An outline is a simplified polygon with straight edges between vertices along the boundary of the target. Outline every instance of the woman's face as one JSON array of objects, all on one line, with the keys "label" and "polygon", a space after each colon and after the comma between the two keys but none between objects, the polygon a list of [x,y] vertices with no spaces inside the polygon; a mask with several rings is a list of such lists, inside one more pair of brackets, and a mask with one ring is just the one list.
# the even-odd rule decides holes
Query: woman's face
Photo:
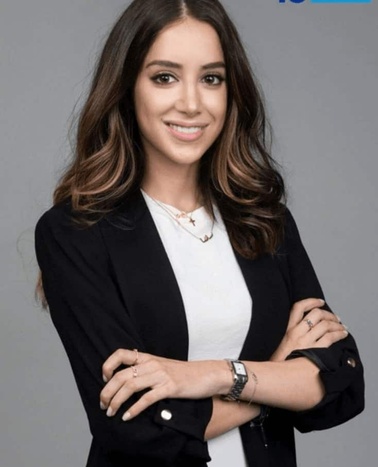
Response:
[{"label": "woman's face", "polygon": [[223,53],[219,38],[215,30],[209,24],[188,18],[163,29],[149,50],[136,81],[134,93],[135,112],[147,161],[150,167],[191,166],[196,166],[203,155],[220,134],[224,124],[227,106],[226,72]]}]

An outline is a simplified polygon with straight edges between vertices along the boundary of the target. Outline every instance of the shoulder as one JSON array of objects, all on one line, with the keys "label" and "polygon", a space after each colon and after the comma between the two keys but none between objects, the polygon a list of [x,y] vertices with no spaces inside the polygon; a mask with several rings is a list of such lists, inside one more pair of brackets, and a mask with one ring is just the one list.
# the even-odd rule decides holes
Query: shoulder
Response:
[{"label": "shoulder", "polygon": [[296,227],[296,223],[294,219],[294,217],[290,208],[286,205],[283,206],[284,225],[285,229],[290,229],[294,227]]},{"label": "shoulder", "polygon": [[36,224],[36,229],[51,228],[61,228],[65,226],[70,226],[73,214],[72,205],[70,200],[66,200],[56,204],[44,211],[38,220]]},{"label": "shoulder", "polygon": [[85,241],[89,239],[93,239],[100,235],[97,223],[87,226],[79,223],[77,213],[73,210],[71,200],[65,200],[52,206],[44,212],[42,214],[37,221],[35,227],[35,239],[42,238],[46,241],[63,237],[68,239],[73,238],[79,241]]},{"label": "shoulder", "polygon": [[285,206],[284,219],[284,234],[285,240],[296,239],[299,235],[298,227],[295,219],[289,207]]},{"label": "shoulder", "polygon": [[288,206],[284,206],[283,218],[281,242],[280,242],[276,251],[279,257],[282,254],[286,255],[295,250],[302,245],[302,241],[295,218],[291,210]]},{"label": "shoulder", "polygon": [[52,206],[44,212],[42,214],[37,221],[35,229],[36,234],[46,232],[57,234],[62,233],[66,235],[78,237],[86,237],[101,236],[102,231],[110,229],[131,230],[135,228],[136,223],[149,211],[140,190],[136,190],[131,192],[117,205],[109,213],[105,215],[99,220],[95,220],[88,225],[84,225],[83,222],[79,222],[79,213],[73,209],[72,203],[70,199],[58,203]]},{"label": "shoulder", "polygon": [[53,271],[60,274],[62,270],[72,272],[77,269],[83,271],[96,269],[97,271],[106,270],[108,262],[108,254],[102,234],[97,223],[87,227],[79,226],[75,220],[75,215],[70,202],[63,202],[55,205],[46,210],[40,217],[36,223],[34,235],[34,243],[36,256],[41,270],[50,272]]}]

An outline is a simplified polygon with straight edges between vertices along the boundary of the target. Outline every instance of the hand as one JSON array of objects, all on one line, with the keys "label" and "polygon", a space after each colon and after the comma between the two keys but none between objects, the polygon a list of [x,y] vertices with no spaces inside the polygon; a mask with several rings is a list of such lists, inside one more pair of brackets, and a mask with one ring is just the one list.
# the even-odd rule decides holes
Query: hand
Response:
[{"label": "hand", "polygon": [[318,347],[329,347],[334,343],[344,338],[348,335],[346,328],[340,321],[338,317],[332,313],[322,309],[319,307],[324,306],[324,300],[320,299],[309,298],[296,302],[292,307],[286,333],[279,346],[270,359],[272,361],[283,361],[293,350]]},{"label": "hand", "polygon": [[[221,360],[193,361],[189,362],[169,359],[139,352],[135,350],[119,349],[105,361],[103,368],[103,378],[107,383],[100,394],[100,404],[102,409],[107,409],[107,416],[114,416],[123,402],[127,401],[132,394],[148,389],[128,410],[122,417],[125,421],[131,419],[150,406],[160,400],[167,398],[185,398],[196,399],[209,397],[226,392],[229,388],[225,384],[231,385],[232,381],[227,363]],[[122,364],[129,367],[112,374]]]}]

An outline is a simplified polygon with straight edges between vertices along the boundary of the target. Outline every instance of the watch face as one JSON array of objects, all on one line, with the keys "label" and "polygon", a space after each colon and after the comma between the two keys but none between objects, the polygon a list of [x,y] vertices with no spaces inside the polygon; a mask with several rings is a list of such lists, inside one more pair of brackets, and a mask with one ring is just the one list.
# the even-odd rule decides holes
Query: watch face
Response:
[{"label": "watch face", "polygon": [[246,370],[244,364],[238,362],[234,362],[234,365],[236,373],[240,375],[246,375]]}]

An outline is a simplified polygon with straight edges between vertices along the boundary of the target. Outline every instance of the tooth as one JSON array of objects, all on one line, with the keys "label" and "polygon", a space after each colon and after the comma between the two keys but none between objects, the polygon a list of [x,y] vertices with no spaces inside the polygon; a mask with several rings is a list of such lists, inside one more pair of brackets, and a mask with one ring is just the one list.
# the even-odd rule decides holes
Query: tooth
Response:
[{"label": "tooth", "polygon": [[184,127],[172,124],[170,125],[174,130],[187,134],[192,134],[197,132],[201,130],[201,128],[199,127]]}]

